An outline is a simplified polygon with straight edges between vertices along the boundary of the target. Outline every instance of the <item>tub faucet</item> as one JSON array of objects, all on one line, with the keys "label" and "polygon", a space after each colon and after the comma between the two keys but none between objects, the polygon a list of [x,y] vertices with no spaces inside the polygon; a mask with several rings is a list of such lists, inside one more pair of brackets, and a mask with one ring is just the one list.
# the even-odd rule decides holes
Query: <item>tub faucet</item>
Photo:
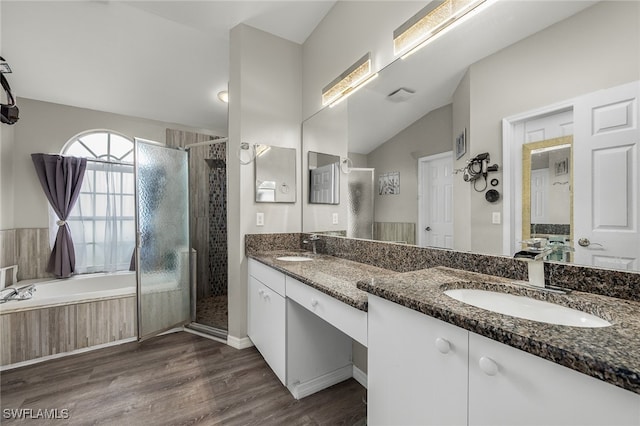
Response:
[{"label": "tub faucet", "polygon": [[32,284],[21,287],[15,288],[6,288],[1,291],[5,294],[0,297],[0,303],[5,303],[11,300],[25,300],[33,298],[33,294],[36,290],[35,284]]},{"label": "tub faucet", "polygon": [[317,249],[316,244],[319,239],[320,239],[318,235],[316,234],[311,234],[308,240],[303,240],[304,245],[305,244],[309,244],[310,243],[312,244],[312,248],[313,254],[317,254]]}]

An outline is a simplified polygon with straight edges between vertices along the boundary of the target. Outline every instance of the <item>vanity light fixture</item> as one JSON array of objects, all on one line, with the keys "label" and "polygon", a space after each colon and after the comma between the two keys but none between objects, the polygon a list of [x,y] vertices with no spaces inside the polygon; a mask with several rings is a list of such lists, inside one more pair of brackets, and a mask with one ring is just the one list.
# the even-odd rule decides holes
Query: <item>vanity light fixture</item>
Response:
[{"label": "vanity light fixture", "polygon": [[454,23],[459,23],[460,19],[486,2],[488,4],[492,2],[488,0],[434,0],[395,30],[393,34],[394,42],[394,54],[398,55],[402,54],[403,59],[412,54],[433,40],[435,36],[440,34],[443,30],[452,28]]},{"label": "vanity light fixture", "polygon": [[361,58],[339,76],[322,89],[322,106],[330,105],[332,108],[376,77],[378,73],[372,74],[371,53],[369,52]]}]

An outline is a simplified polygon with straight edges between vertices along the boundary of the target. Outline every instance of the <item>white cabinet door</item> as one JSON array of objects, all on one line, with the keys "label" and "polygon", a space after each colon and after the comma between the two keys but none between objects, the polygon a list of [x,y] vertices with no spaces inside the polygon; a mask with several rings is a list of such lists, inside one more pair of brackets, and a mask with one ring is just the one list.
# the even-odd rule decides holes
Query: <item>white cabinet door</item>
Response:
[{"label": "white cabinet door", "polygon": [[582,425],[640,425],[640,395],[622,389],[533,355],[469,332],[469,425]]},{"label": "white cabinet door", "polygon": [[286,385],[286,306],[285,299],[266,285],[258,281],[254,276],[249,276],[248,303],[248,335],[261,354],[282,383]]},{"label": "white cabinet door", "polygon": [[369,294],[368,398],[368,425],[463,425],[467,423],[468,332],[464,330],[381,298]]}]

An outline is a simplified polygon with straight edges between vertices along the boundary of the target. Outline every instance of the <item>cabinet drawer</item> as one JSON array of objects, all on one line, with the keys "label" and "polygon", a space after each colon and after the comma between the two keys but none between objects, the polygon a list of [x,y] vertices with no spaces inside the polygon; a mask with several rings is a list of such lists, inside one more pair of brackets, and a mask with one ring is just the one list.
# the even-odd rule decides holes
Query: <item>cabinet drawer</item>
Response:
[{"label": "cabinet drawer", "polygon": [[282,383],[286,385],[286,303],[284,298],[250,275],[248,291],[248,335],[258,350]]},{"label": "cabinet drawer", "polygon": [[285,296],[285,275],[282,273],[253,259],[249,259],[248,264],[248,272],[249,276],[252,276],[282,296]]},{"label": "cabinet drawer", "polygon": [[367,313],[350,306],[292,278],[286,276],[286,296],[343,332],[363,345],[367,347]]}]

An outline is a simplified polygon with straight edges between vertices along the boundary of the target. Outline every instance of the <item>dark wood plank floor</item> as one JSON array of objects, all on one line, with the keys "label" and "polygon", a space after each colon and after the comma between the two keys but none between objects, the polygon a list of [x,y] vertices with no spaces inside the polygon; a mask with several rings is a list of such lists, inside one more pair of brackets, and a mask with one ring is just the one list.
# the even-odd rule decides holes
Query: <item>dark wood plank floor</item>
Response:
[{"label": "dark wood plank floor", "polygon": [[[130,343],[63,358],[0,373],[0,420],[1,424],[112,425],[362,425],[366,422],[365,389],[352,379],[298,401],[294,399],[269,368],[255,348],[240,350],[185,332],[179,332],[155,338],[143,343]],[[7,420],[5,409],[32,409],[35,417],[38,409],[67,409],[70,417],[66,420]]]}]

